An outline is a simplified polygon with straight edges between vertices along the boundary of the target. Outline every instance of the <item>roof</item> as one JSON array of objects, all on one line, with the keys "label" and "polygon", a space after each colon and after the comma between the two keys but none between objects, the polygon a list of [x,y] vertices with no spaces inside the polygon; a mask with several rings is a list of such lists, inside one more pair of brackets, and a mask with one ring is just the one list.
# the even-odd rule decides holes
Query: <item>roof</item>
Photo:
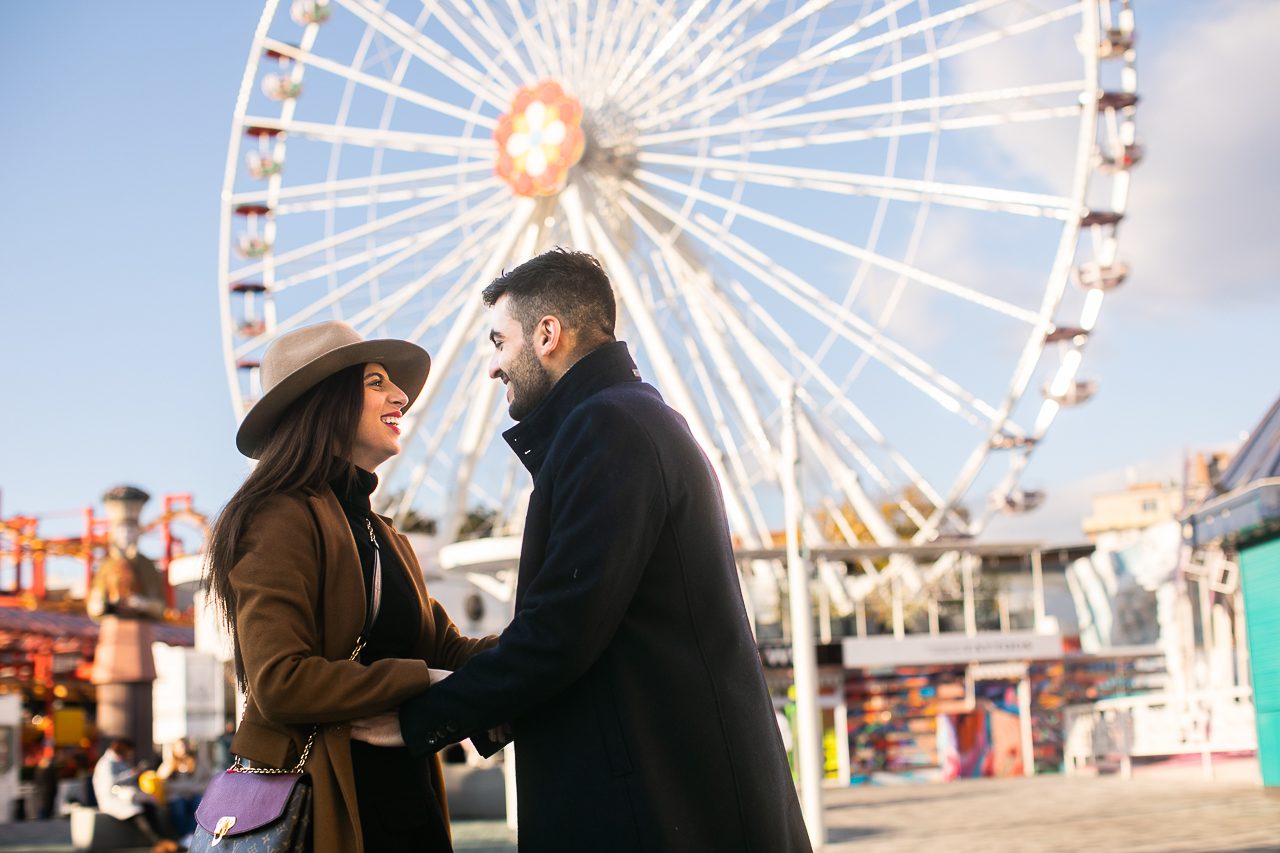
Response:
[{"label": "roof", "polygon": [[1215,485],[1215,493],[1209,497],[1186,518],[1192,529],[1192,543],[1197,546],[1216,541],[1224,541],[1238,547],[1280,535],[1280,399],[1279,397],[1248,437]]},{"label": "roof", "polygon": [[[35,610],[13,607],[0,607],[0,632],[36,634],[70,638],[97,639],[99,626],[86,615]],[[186,626],[157,624],[153,626],[155,640],[174,646],[194,646],[194,628]]]},{"label": "roof", "polygon": [[1251,433],[1217,482],[1219,495],[1239,489],[1260,480],[1280,477],[1280,398],[1278,398],[1267,413]]}]

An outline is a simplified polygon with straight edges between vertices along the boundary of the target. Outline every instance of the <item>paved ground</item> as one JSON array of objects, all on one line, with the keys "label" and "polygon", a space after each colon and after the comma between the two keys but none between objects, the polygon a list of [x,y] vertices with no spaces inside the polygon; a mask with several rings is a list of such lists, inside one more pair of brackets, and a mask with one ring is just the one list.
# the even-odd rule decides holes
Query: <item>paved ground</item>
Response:
[{"label": "paved ground", "polygon": [[938,849],[953,853],[1043,853],[1050,851],[1130,851],[1134,853],[1188,851],[1232,851],[1252,853],[1280,850],[1280,792],[1264,790],[1256,777],[1256,765],[1250,762],[1247,768],[1223,768],[1217,781],[1204,781],[1198,765],[1136,774],[1135,778],[1042,776],[1019,780],[989,779],[942,785],[853,788],[828,791],[825,800],[829,853],[881,853]]},{"label": "paved ground", "polygon": [[[1216,781],[1205,781],[1197,764],[1183,764],[1138,771],[1134,778],[1041,776],[1033,779],[968,781],[949,785],[866,786],[826,791],[827,853],[881,853],[938,849],[953,853],[1043,853],[1050,851],[1113,851],[1131,853],[1181,853],[1219,851],[1254,853],[1280,850],[1280,791],[1262,789],[1254,762],[1248,761],[1219,764]],[[0,825],[0,849],[14,853],[69,853],[71,849],[66,820]],[[516,853],[515,841],[501,821],[466,821],[455,824],[455,847],[458,853]]]}]

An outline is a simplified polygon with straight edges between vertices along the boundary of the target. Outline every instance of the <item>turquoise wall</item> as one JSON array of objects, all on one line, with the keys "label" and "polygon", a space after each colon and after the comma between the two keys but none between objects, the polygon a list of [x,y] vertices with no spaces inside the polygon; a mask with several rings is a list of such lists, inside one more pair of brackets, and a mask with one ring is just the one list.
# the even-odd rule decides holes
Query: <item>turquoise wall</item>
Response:
[{"label": "turquoise wall", "polygon": [[1280,539],[1274,539],[1239,551],[1258,734],[1259,758],[1264,786],[1280,788]]}]

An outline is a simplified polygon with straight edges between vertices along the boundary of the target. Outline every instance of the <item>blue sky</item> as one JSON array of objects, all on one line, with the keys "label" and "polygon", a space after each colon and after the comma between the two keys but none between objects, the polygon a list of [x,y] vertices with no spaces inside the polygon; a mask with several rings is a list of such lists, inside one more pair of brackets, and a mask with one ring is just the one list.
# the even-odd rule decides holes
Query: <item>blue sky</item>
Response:
[{"label": "blue sky", "polygon": [[[85,507],[118,482],[135,483],[153,493],[194,492],[197,507],[212,515],[247,471],[232,442],[235,428],[221,358],[216,274],[219,197],[236,93],[261,5],[256,3],[123,3],[13,4],[0,31],[0,88],[5,106],[0,172],[8,203],[0,207],[0,352],[7,381],[0,407],[0,514],[53,514]],[[1068,540],[1084,483],[1099,483],[1129,467],[1162,472],[1185,449],[1221,447],[1252,426],[1280,390],[1273,364],[1280,300],[1276,290],[1277,243],[1264,229],[1280,187],[1273,147],[1280,129],[1264,81],[1280,79],[1280,55],[1264,41],[1280,24],[1276,4],[1256,0],[1214,4],[1150,0],[1138,3],[1143,104],[1139,124],[1150,154],[1135,177],[1124,255],[1135,265],[1131,283],[1113,297],[1087,354],[1084,373],[1102,383],[1097,399],[1060,417],[1023,480],[1051,496],[1044,510],[994,531]]]}]

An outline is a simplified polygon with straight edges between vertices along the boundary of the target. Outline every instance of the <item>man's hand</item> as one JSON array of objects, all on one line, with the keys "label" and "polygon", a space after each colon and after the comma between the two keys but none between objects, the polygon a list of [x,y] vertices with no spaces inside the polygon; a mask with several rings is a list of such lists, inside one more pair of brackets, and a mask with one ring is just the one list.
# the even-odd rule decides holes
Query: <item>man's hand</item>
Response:
[{"label": "man's hand", "polygon": [[385,747],[400,747],[405,746],[400,727],[398,713],[390,712],[379,715],[355,720],[351,724],[351,738],[376,746]]}]

